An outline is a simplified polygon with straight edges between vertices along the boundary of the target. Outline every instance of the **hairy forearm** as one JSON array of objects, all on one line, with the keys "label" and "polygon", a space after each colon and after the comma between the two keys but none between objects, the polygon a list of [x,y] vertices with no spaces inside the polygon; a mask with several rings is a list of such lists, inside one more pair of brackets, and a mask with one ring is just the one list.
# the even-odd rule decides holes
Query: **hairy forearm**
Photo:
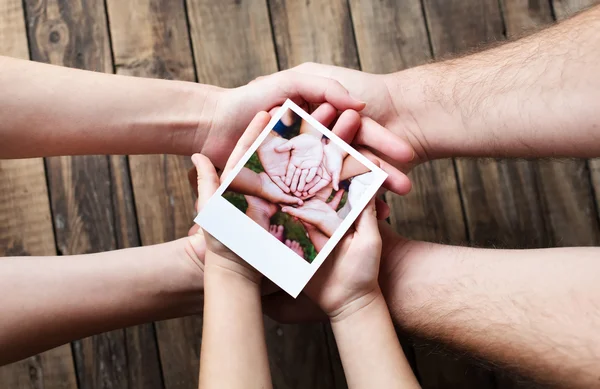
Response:
[{"label": "hairy forearm", "polygon": [[598,281],[600,248],[562,248],[538,250],[492,250],[444,246],[421,242],[409,242],[397,246],[394,252],[387,254],[383,270],[382,287],[394,318],[407,331],[420,337],[441,342],[458,351],[465,351],[538,380],[563,384],[569,387],[591,387],[597,384],[597,365],[600,360],[600,338],[596,332],[600,321],[600,288]]},{"label": "hairy forearm", "polygon": [[166,153],[188,155],[198,151],[191,148],[201,146],[202,134],[209,132],[218,94],[222,89],[193,83],[119,76],[66,68],[4,57],[0,57],[0,158],[16,158],[61,155],[104,154],[133,154]]},{"label": "hairy forearm", "polygon": [[480,53],[424,66],[385,76],[386,81],[398,113],[417,144],[430,159],[452,156],[529,157],[592,157],[600,155],[600,137],[597,132],[600,125],[600,78],[596,67],[600,60],[600,7],[596,7],[569,20],[533,35]]},{"label": "hairy forearm", "polygon": [[364,306],[346,317],[335,320],[331,323],[349,387],[354,388],[389,388],[393,387],[414,388],[419,386],[404,355],[393,326],[387,306],[381,294],[378,291],[372,295],[366,296],[367,301]]},{"label": "hairy forearm", "polygon": [[206,259],[204,320],[202,332],[203,336],[201,349],[200,388],[271,388],[271,383],[263,323],[260,293],[260,283],[250,279],[232,269],[238,265],[231,267],[215,265],[226,261],[208,250]]},{"label": "hairy forearm", "polygon": [[190,250],[186,238],[165,244],[94,254],[52,257],[13,257],[0,259],[0,304],[2,311],[0,318],[0,364],[9,363],[74,340],[98,333],[151,321],[187,315],[202,311],[203,270],[190,259]]}]

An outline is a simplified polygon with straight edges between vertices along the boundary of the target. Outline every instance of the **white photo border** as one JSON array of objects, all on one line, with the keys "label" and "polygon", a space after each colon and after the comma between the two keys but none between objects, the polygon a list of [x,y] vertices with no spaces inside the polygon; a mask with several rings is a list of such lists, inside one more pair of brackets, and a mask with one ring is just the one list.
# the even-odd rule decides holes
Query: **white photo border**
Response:
[{"label": "white photo border", "polygon": [[[387,178],[387,173],[346,143],[293,102],[288,99],[271,119],[267,126],[228,175],[194,220],[201,227],[281,288],[295,298],[302,290],[330,253],[352,225],[359,215]],[[290,109],[341,148],[373,172],[373,182],[363,194],[358,204],[354,206],[322,249],[311,263],[307,262],[247,216],[222,196],[232,182],[288,109]]]}]

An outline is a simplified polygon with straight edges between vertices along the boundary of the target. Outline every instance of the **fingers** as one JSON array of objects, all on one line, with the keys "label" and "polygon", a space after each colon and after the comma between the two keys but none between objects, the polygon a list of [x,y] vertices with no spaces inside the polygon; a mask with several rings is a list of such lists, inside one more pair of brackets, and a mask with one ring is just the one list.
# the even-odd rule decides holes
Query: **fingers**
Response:
[{"label": "fingers", "polygon": [[255,116],[245,131],[240,138],[227,162],[221,177],[225,178],[229,172],[236,165],[246,152],[252,145],[261,132],[267,125],[271,118],[270,114],[266,112],[258,112]]},{"label": "fingers", "polygon": [[297,168],[296,168],[294,173],[292,181],[290,186],[290,190],[293,192],[297,191],[299,181],[301,173],[302,173],[303,169]]},{"label": "fingers", "polygon": [[335,170],[337,171],[332,172],[332,185],[334,189],[334,190],[338,191],[339,189],[340,172],[339,170]]},{"label": "fingers", "polygon": [[329,185],[330,181],[326,179],[321,178],[321,180],[312,187],[308,192],[309,195],[313,195],[322,189]]},{"label": "fingers", "polygon": [[284,76],[287,74],[283,79],[278,80],[280,88],[286,92],[288,98],[294,99],[299,97],[310,103],[323,103],[328,102],[336,108],[341,111],[348,109],[353,109],[359,111],[364,108],[366,104],[351,97],[346,89],[337,81],[329,78],[310,75],[297,72],[292,70],[280,73]]},{"label": "fingers", "polygon": [[340,116],[333,128],[332,131],[334,133],[347,143],[352,143],[357,133],[361,127],[361,117],[356,111],[352,110],[345,110]]},{"label": "fingers", "polygon": [[291,187],[292,182],[296,169],[296,168],[293,164],[289,163],[287,169],[285,180],[285,185],[289,187]]},{"label": "fingers", "polygon": [[306,215],[306,213],[303,209],[286,206],[285,206],[281,208],[281,211],[291,216],[296,217],[303,220]]},{"label": "fingers", "polygon": [[188,231],[188,236],[190,236],[194,235],[200,230],[200,226],[196,224],[194,224]]},{"label": "fingers", "polygon": [[292,138],[285,143],[276,147],[275,146],[275,151],[280,153],[287,152],[291,151],[294,147],[295,143],[294,138]]},{"label": "fingers", "polygon": [[395,161],[401,163],[409,163],[414,159],[415,155],[412,147],[409,143],[375,121],[367,117],[362,117],[360,130],[354,139],[354,143],[359,145],[366,146],[389,157]]},{"label": "fingers", "polygon": [[375,202],[375,197],[373,197],[365,208],[361,213],[357,219],[355,225],[355,229],[358,234],[362,236],[375,236],[379,237],[378,223],[376,215]]},{"label": "fingers", "polygon": [[192,161],[196,168],[198,177],[197,181],[198,195],[198,211],[202,210],[204,206],[209,199],[217,190],[220,182],[214,167],[208,158],[201,154],[194,154],[192,157]]},{"label": "fingers", "polygon": [[280,176],[273,176],[275,177],[271,177],[272,181],[285,193],[290,193],[290,188],[288,187]]},{"label": "fingers", "polygon": [[306,178],[306,183],[308,183],[312,182],[315,177],[317,173],[317,167],[312,167],[314,168],[310,168]]},{"label": "fingers", "polygon": [[308,174],[309,174],[310,169],[303,169],[301,174],[300,177],[297,189],[297,191],[303,191],[304,188],[306,184]]},{"label": "fingers", "polygon": [[407,175],[389,163],[375,155],[370,151],[364,148],[357,148],[358,151],[370,160],[375,163],[389,175],[383,185],[387,189],[399,195],[405,195],[409,193],[412,187],[411,182]]},{"label": "fingers", "polygon": [[343,197],[344,191],[345,190],[338,190],[335,194],[331,201],[328,204],[332,209],[337,211],[337,209]]},{"label": "fingers", "polygon": [[328,103],[322,104],[313,111],[311,115],[312,117],[322,124],[327,127],[333,122],[337,115],[337,111],[335,107]]},{"label": "fingers", "polygon": [[293,196],[285,194],[281,194],[276,200],[277,202],[286,204],[297,205],[301,205],[303,204],[303,200],[298,197]]}]

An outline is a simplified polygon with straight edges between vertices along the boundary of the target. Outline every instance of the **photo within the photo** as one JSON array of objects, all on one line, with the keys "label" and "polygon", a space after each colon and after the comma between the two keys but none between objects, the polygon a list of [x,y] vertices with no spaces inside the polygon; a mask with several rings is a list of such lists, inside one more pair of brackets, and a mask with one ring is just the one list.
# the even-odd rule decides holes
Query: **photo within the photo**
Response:
[{"label": "photo within the photo", "polygon": [[223,197],[300,257],[311,263],[350,212],[353,206],[357,206],[362,196],[374,181],[373,173],[364,165],[341,148],[320,131],[301,118],[289,108],[224,192]]}]

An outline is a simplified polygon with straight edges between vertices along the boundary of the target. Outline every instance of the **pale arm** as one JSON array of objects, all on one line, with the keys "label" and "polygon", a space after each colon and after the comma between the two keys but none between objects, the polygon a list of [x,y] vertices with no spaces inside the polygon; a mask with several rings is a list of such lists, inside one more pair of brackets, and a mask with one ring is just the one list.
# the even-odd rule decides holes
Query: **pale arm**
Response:
[{"label": "pale arm", "polygon": [[419,385],[404,354],[399,342],[385,301],[379,290],[372,296],[367,296],[370,300],[363,308],[340,320],[332,319],[331,323],[349,387],[354,388],[418,388]]},{"label": "pale arm", "polygon": [[[0,318],[0,365],[10,363],[68,342],[94,334],[156,320],[183,316],[200,312],[202,308],[203,270],[199,255],[204,255],[198,247],[203,246],[202,235],[198,235],[164,244],[95,254],[51,257],[13,257],[0,259],[0,304],[2,311]],[[192,245],[190,239],[195,239],[196,244]]]},{"label": "pale arm", "polygon": [[40,156],[98,154],[145,154],[152,153],[191,154],[201,143],[194,144],[197,129],[208,132],[217,100],[222,89],[193,83],[111,75],[50,65],[4,57],[0,57],[0,133],[2,140],[0,147],[0,158],[18,158]]},{"label": "pale arm", "polygon": [[446,246],[422,242],[408,242],[401,240],[386,225],[384,237],[384,252],[380,283],[394,319],[403,329],[417,336],[445,343],[452,349],[472,354],[546,383],[553,383],[573,388],[588,388],[597,386],[597,367],[600,360],[600,338],[597,330],[600,323],[600,289],[597,276],[600,272],[600,248],[562,248],[527,250],[497,250]]},{"label": "pale arm", "polygon": [[0,158],[17,158],[60,155],[164,153],[189,155],[195,152],[203,152],[218,166],[223,166],[237,141],[254,115],[260,111],[268,111],[282,104],[287,98],[315,103],[329,102],[339,110],[364,108],[365,104],[352,99],[344,88],[336,81],[322,77],[305,75],[289,70],[264,77],[251,84],[237,88],[225,89],[187,82],[161,80],[112,75],[67,68],[4,57],[0,58]]},{"label": "pale arm", "polygon": [[272,387],[263,323],[260,289],[260,278],[255,271],[247,269],[242,265],[221,257],[211,251],[207,251],[206,258],[205,285],[205,298],[200,370],[200,388],[262,388]]}]

